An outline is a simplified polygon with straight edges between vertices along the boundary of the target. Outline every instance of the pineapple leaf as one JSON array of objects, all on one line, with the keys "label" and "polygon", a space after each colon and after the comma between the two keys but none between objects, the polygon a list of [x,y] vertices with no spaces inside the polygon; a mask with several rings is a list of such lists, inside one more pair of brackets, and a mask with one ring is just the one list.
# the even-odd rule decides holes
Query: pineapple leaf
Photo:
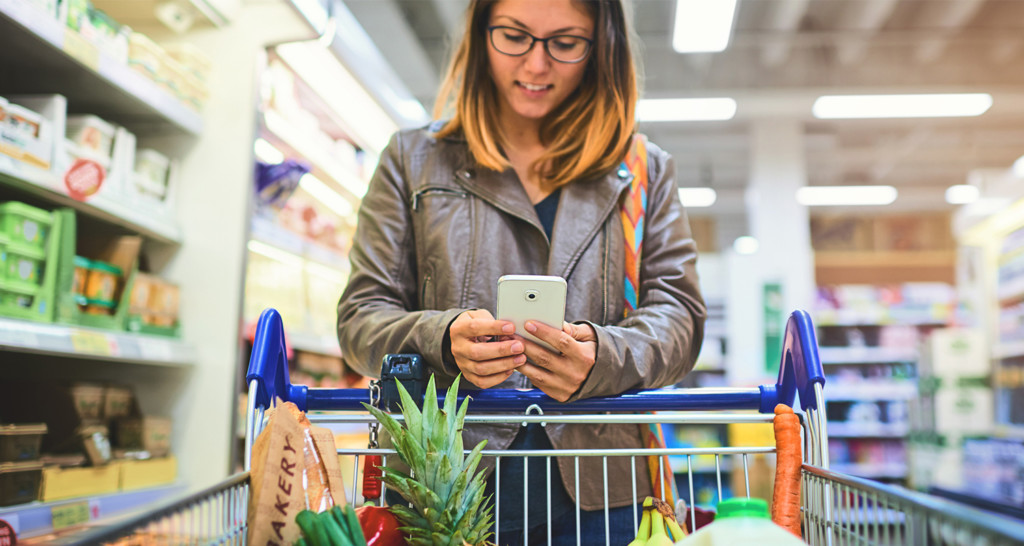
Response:
[{"label": "pineapple leaf", "polygon": [[[405,418],[405,428],[409,434],[413,436],[415,443],[422,443],[422,439],[419,435],[422,429],[421,424],[422,414],[415,400],[414,401],[400,381],[396,381],[401,401],[400,406],[402,413]],[[431,383],[433,380],[433,376],[431,376]]]},{"label": "pineapple leaf", "polygon": [[[457,394],[460,381],[460,377],[457,377],[453,382],[446,394],[444,401],[443,410],[447,420],[447,427],[449,431],[456,430],[456,426]],[[450,395],[455,392],[455,396]]]},{"label": "pineapple leaf", "polygon": [[405,429],[393,418],[385,412],[366,403],[361,404],[384,426],[386,431],[395,439],[405,435]]},{"label": "pineapple leaf", "polygon": [[435,416],[438,412],[435,378],[431,375],[426,388],[422,414],[421,429],[421,436],[420,441],[421,445],[428,445],[428,439],[432,438],[435,421]]},{"label": "pineapple leaf", "polygon": [[419,479],[426,471],[425,464],[426,454],[422,445],[418,443],[409,435],[404,435],[400,442],[396,442],[395,446],[399,453],[400,458],[410,467],[413,476]]}]

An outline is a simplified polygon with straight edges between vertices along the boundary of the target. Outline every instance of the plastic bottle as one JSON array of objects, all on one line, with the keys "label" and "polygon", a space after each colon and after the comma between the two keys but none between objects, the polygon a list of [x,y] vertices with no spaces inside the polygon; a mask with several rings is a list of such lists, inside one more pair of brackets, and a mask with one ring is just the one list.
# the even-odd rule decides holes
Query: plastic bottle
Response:
[{"label": "plastic bottle", "polygon": [[733,498],[718,503],[718,512],[714,522],[700,529],[696,532],[675,543],[678,546],[719,546],[749,544],[760,546],[788,546],[807,545],[801,539],[771,521],[766,500],[753,498]]}]

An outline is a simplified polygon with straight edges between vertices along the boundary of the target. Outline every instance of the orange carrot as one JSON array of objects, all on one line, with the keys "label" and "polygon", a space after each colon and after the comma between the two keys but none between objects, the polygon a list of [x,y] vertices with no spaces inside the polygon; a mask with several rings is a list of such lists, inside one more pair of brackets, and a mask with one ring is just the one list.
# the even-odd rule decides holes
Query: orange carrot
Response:
[{"label": "orange carrot", "polygon": [[801,537],[801,524],[800,511],[802,451],[799,420],[790,407],[780,404],[775,407],[774,428],[777,458],[776,473],[772,506],[772,521]]}]

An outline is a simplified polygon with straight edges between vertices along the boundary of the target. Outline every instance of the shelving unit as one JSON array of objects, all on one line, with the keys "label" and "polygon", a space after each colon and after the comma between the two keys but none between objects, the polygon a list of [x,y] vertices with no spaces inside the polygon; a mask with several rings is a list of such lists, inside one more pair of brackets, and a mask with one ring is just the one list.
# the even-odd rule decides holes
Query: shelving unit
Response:
[{"label": "shelving unit", "polygon": [[65,95],[76,110],[91,113],[120,123],[136,133],[151,132],[155,125],[195,137],[203,131],[204,122],[202,116],[162,89],[156,83],[107,55],[37,7],[34,3],[21,0],[0,0],[0,33],[4,45],[1,57],[4,66],[32,74],[31,78],[15,78],[3,84],[4,92],[31,93],[45,88]]},{"label": "shelving unit", "polygon": [[196,352],[194,347],[177,339],[54,324],[30,322],[0,317],[0,351],[24,352],[100,361],[117,361],[161,366],[190,367],[195,362]]},{"label": "shelving unit", "polygon": [[0,318],[0,371],[28,380],[45,379],[61,381],[120,382],[134,387],[151,414],[169,416],[173,422],[172,449],[178,460],[178,485],[134,492],[0,508],[0,518],[12,522],[22,538],[50,531],[54,511],[87,506],[86,517],[74,523],[102,525],[100,520],[188,489],[206,486],[222,480],[234,467],[231,463],[234,400],[226,394],[233,392],[242,353],[238,311],[241,307],[252,182],[252,139],[256,131],[258,52],[285,39],[316,38],[303,17],[286,1],[244,6],[234,0],[194,0],[192,5],[238,3],[239,17],[226,26],[180,35],[165,29],[144,9],[146,33],[158,43],[190,42],[210,56],[217,73],[230,67],[231,77],[217,77],[203,112],[197,112],[144,75],[104,53],[28,0],[0,0],[0,95],[60,94],[67,98],[68,113],[95,114],[136,134],[139,147],[153,148],[178,161],[181,184],[172,187],[177,210],[165,218],[104,197],[103,191],[84,202],[69,198],[60,174],[26,167],[0,154],[0,190],[3,198],[25,199],[42,208],[70,207],[78,213],[80,237],[140,234],[150,270],[181,287],[181,340]]},{"label": "shelving unit", "polygon": [[824,319],[817,321],[820,356],[831,386],[827,391],[831,459],[834,467],[865,478],[902,482],[908,477],[907,453],[911,430],[909,411],[911,404],[919,395],[918,374],[919,344],[934,330],[953,320],[955,315],[955,293],[951,286],[933,283],[908,283],[896,286],[845,285],[820,289],[815,313]]},{"label": "shelving unit", "polygon": [[77,211],[97,220],[122,227],[130,232],[137,233],[159,243],[177,245],[181,244],[181,230],[174,218],[166,218],[143,212],[118,201],[107,198],[101,193],[86,201],[77,200],[68,195],[67,189],[60,177],[51,172],[23,165],[0,154],[0,185],[30,194],[58,206],[73,208]]},{"label": "shelving unit", "polygon": [[77,525],[99,525],[106,519],[123,516],[139,509],[184,493],[186,488],[181,484],[171,485],[76,499],[43,503],[39,502],[9,507],[0,507],[0,519],[9,523],[19,537],[32,537],[49,534],[64,528]]}]

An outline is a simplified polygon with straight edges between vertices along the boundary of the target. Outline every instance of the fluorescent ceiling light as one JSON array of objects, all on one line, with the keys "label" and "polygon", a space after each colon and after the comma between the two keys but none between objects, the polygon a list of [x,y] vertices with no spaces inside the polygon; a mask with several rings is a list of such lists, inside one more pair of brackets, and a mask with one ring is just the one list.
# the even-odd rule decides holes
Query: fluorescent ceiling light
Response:
[{"label": "fluorescent ceiling light", "polygon": [[256,158],[265,163],[271,164],[275,164],[283,162],[286,156],[279,150],[267,141],[261,138],[257,138],[254,144],[254,151]]},{"label": "fluorescent ceiling light", "polygon": [[387,144],[392,134],[398,130],[398,125],[334,55],[317,41],[289,43],[277,46],[275,50],[300,78],[308,84],[346,123],[348,129],[361,146],[379,154]]},{"label": "fluorescent ceiling light", "polygon": [[812,108],[813,115],[820,119],[894,118],[951,117],[964,117],[981,115],[994,104],[991,95],[983,93],[972,94],[917,94],[895,95],[839,95],[821,96],[815,102]]},{"label": "fluorescent ceiling light", "polygon": [[897,190],[892,186],[808,186],[797,189],[796,200],[804,206],[844,206],[867,205],[888,205],[895,201],[898,195]]},{"label": "fluorescent ceiling light", "polygon": [[677,0],[672,44],[674,50],[680,53],[711,52],[721,52],[728,46],[737,0]]},{"label": "fluorescent ceiling light", "polygon": [[300,178],[300,188],[301,188],[336,213],[343,217],[351,216],[355,211],[351,203],[316,177],[307,173]]},{"label": "fluorescent ceiling light", "polygon": [[734,252],[744,255],[751,255],[756,253],[759,249],[759,241],[755,237],[749,236],[742,236],[735,239],[733,245]]},{"label": "fluorescent ceiling light", "polygon": [[950,204],[959,205],[972,203],[978,199],[980,195],[980,191],[978,187],[967,184],[952,185],[945,191],[945,200]]},{"label": "fluorescent ceiling light", "polygon": [[304,263],[304,259],[296,254],[271,246],[256,240],[250,240],[247,244],[248,250],[252,252],[274,260],[293,267],[301,268]]},{"label": "fluorescent ceiling light", "polygon": [[694,187],[690,188],[680,188],[678,191],[679,198],[683,205],[688,208],[705,207],[709,207],[715,203],[717,198],[717,194],[715,190],[711,188],[701,187]]},{"label": "fluorescent ceiling light", "polygon": [[637,120],[643,122],[676,121],[703,121],[728,120],[734,118],[737,108],[737,102],[731,98],[680,98],[678,99],[645,99],[638,101],[636,113]]}]

